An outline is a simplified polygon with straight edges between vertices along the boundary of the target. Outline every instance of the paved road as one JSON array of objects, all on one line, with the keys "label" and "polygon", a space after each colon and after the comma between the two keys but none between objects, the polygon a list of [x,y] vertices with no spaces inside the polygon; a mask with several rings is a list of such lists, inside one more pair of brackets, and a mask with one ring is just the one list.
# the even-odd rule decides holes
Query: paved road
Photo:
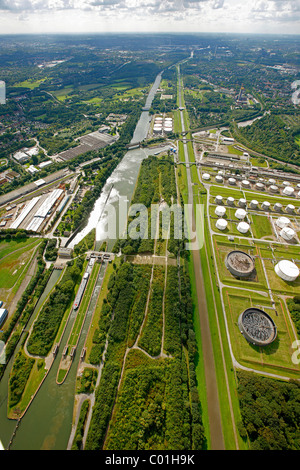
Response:
[{"label": "paved road", "polygon": [[[217,383],[214,359],[214,355],[209,324],[209,320],[205,289],[200,256],[200,252],[196,249],[191,252],[193,259],[194,266],[198,300],[198,310],[200,322],[202,346],[202,350],[205,373],[205,383],[207,394],[208,413],[211,439],[211,446],[212,450],[224,450],[225,448],[222,427]],[[188,201],[192,206],[192,220],[189,221],[190,230],[194,232],[196,227],[193,200],[193,190],[189,165],[187,163],[186,167],[188,186]],[[187,144],[183,143],[184,148],[185,162],[189,163]],[[181,121],[182,131],[185,131],[183,111],[181,111]],[[180,93],[180,98],[179,105],[182,106]],[[181,79],[179,70],[179,84]]]}]

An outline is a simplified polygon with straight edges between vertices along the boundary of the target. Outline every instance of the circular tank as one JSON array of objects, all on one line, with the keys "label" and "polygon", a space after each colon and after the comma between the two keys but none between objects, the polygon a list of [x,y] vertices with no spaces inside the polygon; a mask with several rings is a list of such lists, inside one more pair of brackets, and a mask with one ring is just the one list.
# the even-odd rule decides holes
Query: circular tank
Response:
[{"label": "circular tank", "polygon": [[258,201],[256,200],[251,200],[250,204],[250,208],[253,209],[257,209],[258,207]]},{"label": "circular tank", "polygon": [[244,219],[246,217],[247,213],[244,209],[238,208],[240,209],[237,209],[235,213],[235,217],[240,220]]},{"label": "circular tank", "polygon": [[210,180],[210,175],[208,173],[204,173],[202,176],[203,179],[207,181]]},{"label": "circular tank", "polygon": [[242,198],[240,200],[239,198],[238,204],[240,207],[245,208],[246,206],[246,199]]},{"label": "circular tank", "polygon": [[283,191],[283,194],[287,196],[292,196],[294,193],[294,188],[293,188],[290,186],[286,186]]},{"label": "circular tank", "polygon": [[262,209],[264,210],[268,210],[266,211],[270,210],[270,202],[266,201],[265,200],[262,204]]},{"label": "circular tank", "polygon": [[223,217],[224,216],[226,212],[226,208],[223,206],[217,206],[215,210],[215,214],[219,217]]},{"label": "circular tank", "polygon": [[236,183],[236,179],[231,177],[228,179],[228,183],[231,185],[235,185]]},{"label": "circular tank", "polygon": [[264,190],[265,188],[264,184],[260,182],[258,182],[255,186],[256,189],[260,190]]},{"label": "circular tank", "polygon": [[248,277],[254,272],[255,268],[254,259],[249,255],[242,251],[236,250],[231,252],[226,256],[225,261],[225,265],[228,270],[235,276],[240,278],[243,277]]},{"label": "circular tank", "polygon": [[269,188],[270,192],[275,193],[279,192],[279,190],[278,186],[274,185],[271,185]]},{"label": "circular tank", "polygon": [[275,324],[271,317],[267,313],[262,310],[257,308],[252,307],[247,309],[239,316],[238,321],[238,325],[241,332],[247,341],[255,345],[260,346],[265,346],[271,343],[276,339],[277,333],[277,329]]},{"label": "circular tank", "polygon": [[284,280],[287,281],[292,282],[296,280],[299,275],[299,269],[296,264],[288,260],[281,260],[276,264],[275,269],[276,274]]},{"label": "circular tank", "polygon": [[221,175],[217,175],[215,179],[216,179],[216,182],[221,183],[223,182],[223,177]]},{"label": "circular tank", "polygon": [[295,210],[295,206],[291,204],[288,204],[286,207],[286,211],[289,213],[293,213]]},{"label": "circular tank", "polygon": [[228,197],[227,200],[227,204],[231,206],[235,205],[234,204],[234,198],[232,197]]},{"label": "circular tank", "polygon": [[240,222],[237,227],[237,229],[239,232],[244,234],[248,232],[250,228],[249,224],[245,222]]},{"label": "circular tank", "polygon": [[283,228],[287,226],[290,222],[290,221],[291,220],[286,217],[283,216],[279,218],[275,222],[278,227]]},{"label": "circular tank", "polygon": [[292,240],[295,236],[296,235],[294,230],[293,229],[288,227],[284,227],[280,232],[280,236],[285,240],[288,241]]},{"label": "circular tank", "polygon": [[223,204],[223,197],[221,195],[217,195],[215,199],[216,204],[221,205],[219,204]]},{"label": "circular tank", "polygon": [[217,220],[216,225],[217,229],[221,230],[225,230],[226,229],[228,224],[227,220],[221,218]]},{"label": "circular tank", "polygon": [[274,210],[277,212],[281,212],[282,210],[282,204],[280,203],[275,203],[274,206]]},{"label": "circular tank", "polygon": [[241,183],[243,187],[247,188],[251,188],[249,187],[251,186],[249,181],[247,180],[242,180],[242,183]]}]

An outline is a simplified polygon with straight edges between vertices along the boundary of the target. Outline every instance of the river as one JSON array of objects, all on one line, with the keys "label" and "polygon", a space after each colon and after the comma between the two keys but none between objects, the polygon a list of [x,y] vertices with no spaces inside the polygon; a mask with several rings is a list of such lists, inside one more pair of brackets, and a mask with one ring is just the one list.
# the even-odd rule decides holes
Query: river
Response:
[{"label": "river", "polygon": [[[63,450],[67,448],[72,423],[77,367],[80,354],[76,355],[67,378],[62,385],[56,385],[56,376],[59,365],[59,359],[69,335],[73,322],[69,321],[61,342],[60,351],[40,389],[22,420],[11,445],[11,450]],[[130,202],[133,193],[142,160],[152,153],[149,149],[137,148],[127,152],[122,160],[107,181],[99,198],[96,202],[86,227],[76,235],[70,246],[75,246],[92,228],[96,228],[96,238],[99,244],[103,238],[103,232],[107,220],[104,213],[105,204],[109,203],[115,206],[118,214],[118,203],[120,196],[126,197]],[[11,360],[0,383],[0,439],[6,449],[16,426],[17,421],[7,419],[7,396],[9,375],[13,361]],[[151,119],[148,111],[143,111],[137,124],[131,143],[139,142],[146,138],[149,130]],[[78,346],[78,352],[82,349],[96,299],[96,296],[91,303]],[[150,107],[153,99],[161,81],[162,74],[159,73],[148,95],[145,107]],[[50,278],[39,304],[39,306],[58,279],[60,271],[54,271]],[[101,268],[100,275],[97,282],[96,294],[102,280],[103,268]],[[38,310],[37,306],[28,326],[33,322]],[[113,246],[114,240],[109,241],[109,250]],[[20,347],[20,341],[15,353],[16,354]]]}]

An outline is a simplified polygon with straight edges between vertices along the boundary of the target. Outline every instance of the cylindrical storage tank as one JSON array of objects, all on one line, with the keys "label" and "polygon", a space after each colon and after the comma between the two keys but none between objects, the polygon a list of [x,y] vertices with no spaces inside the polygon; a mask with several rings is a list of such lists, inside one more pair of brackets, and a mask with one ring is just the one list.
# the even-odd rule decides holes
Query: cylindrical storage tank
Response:
[{"label": "cylindrical storage tank", "polygon": [[274,210],[277,212],[281,212],[282,210],[282,204],[280,203],[275,203],[274,206]]},{"label": "cylindrical storage tank", "polygon": [[208,173],[204,173],[202,176],[202,179],[206,181],[210,180],[210,175]]},{"label": "cylindrical storage tank", "polygon": [[294,213],[295,209],[295,206],[291,204],[288,204],[286,207],[286,211],[289,213]]},{"label": "cylindrical storage tank", "polygon": [[293,188],[290,186],[286,186],[283,191],[283,194],[287,196],[291,196],[294,195],[294,188]]},{"label": "cylindrical storage tank", "polygon": [[284,181],[282,182],[283,186],[290,186],[290,182],[286,181]]},{"label": "cylindrical storage tank", "polygon": [[256,189],[260,190],[264,190],[265,188],[264,184],[260,182],[258,182],[255,186]]},{"label": "cylindrical storage tank", "polygon": [[227,203],[229,206],[233,206],[234,204],[234,198],[232,197],[228,197],[227,199]]},{"label": "cylindrical storage tank", "polygon": [[276,180],[271,178],[268,180],[268,184],[273,185],[277,184],[276,183]]},{"label": "cylindrical storage tank", "polygon": [[256,200],[251,200],[250,204],[250,208],[253,209],[257,209],[258,207],[258,201]]},{"label": "cylindrical storage tank", "polygon": [[215,214],[219,217],[223,217],[224,216],[226,212],[226,208],[223,206],[217,206],[215,210]]},{"label": "cylindrical storage tank", "polygon": [[252,187],[251,186],[249,181],[247,180],[242,180],[242,183],[241,183],[243,187],[248,188]]},{"label": "cylindrical storage tank", "polygon": [[274,193],[278,193],[279,191],[279,190],[278,186],[274,185],[271,185],[269,188],[270,192]]},{"label": "cylindrical storage tank", "polygon": [[239,198],[238,204],[240,207],[245,208],[246,206],[246,199],[242,198],[240,200]]},{"label": "cylindrical storage tank", "polygon": [[276,274],[284,280],[290,282],[291,282],[295,281],[299,275],[299,269],[296,264],[288,260],[281,260],[276,264],[275,269]]},{"label": "cylindrical storage tank", "polygon": [[223,197],[219,195],[217,195],[215,199],[215,203],[218,205],[224,204],[223,203]]},{"label": "cylindrical storage tank", "polygon": [[218,175],[222,175],[221,176],[225,174],[224,170],[219,170],[218,173]]},{"label": "cylindrical storage tank", "polygon": [[293,229],[288,227],[284,227],[280,232],[280,236],[285,240],[288,241],[292,240],[295,236],[296,235],[294,230]]},{"label": "cylindrical storage tank", "polygon": [[225,230],[227,228],[227,224],[228,224],[227,220],[221,218],[217,220],[216,224],[216,228],[220,230]]},{"label": "cylindrical storage tank", "polygon": [[300,183],[299,183],[296,185],[297,189],[300,189]]},{"label": "cylindrical storage tank", "polygon": [[228,179],[228,183],[231,185],[235,185],[236,183],[236,179],[231,177]]},{"label": "cylindrical storage tank", "polygon": [[222,183],[223,181],[223,177],[221,175],[217,175],[216,178],[215,177],[217,183]]},{"label": "cylindrical storage tank", "polygon": [[237,209],[235,213],[235,217],[240,220],[242,220],[246,217],[247,213],[244,209],[238,208],[240,209]]},{"label": "cylindrical storage tank", "polygon": [[265,200],[262,204],[262,209],[266,211],[269,211],[270,209],[270,202],[266,201]]},{"label": "cylindrical storage tank", "polygon": [[297,194],[297,198],[298,196],[300,199],[300,190]]},{"label": "cylindrical storage tank", "polygon": [[248,232],[250,228],[249,224],[245,222],[240,222],[237,227],[237,230],[242,233],[244,234]]},{"label": "cylindrical storage tank", "polygon": [[287,217],[281,216],[283,217],[279,217],[275,222],[275,223],[278,227],[283,228],[290,224],[290,219],[287,218]]}]

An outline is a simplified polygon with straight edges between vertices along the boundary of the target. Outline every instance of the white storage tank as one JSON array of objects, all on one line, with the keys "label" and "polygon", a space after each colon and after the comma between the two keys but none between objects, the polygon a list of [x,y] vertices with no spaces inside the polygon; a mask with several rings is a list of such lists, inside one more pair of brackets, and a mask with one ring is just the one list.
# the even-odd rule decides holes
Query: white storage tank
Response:
[{"label": "white storage tank", "polygon": [[264,190],[265,188],[264,184],[260,182],[258,182],[255,186],[256,189],[260,190]]},{"label": "white storage tank", "polygon": [[237,229],[239,232],[244,234],[248,232],[250,228],[249,224],[245,222],[240,222],[237,227]]},{"label": "white storage tank", "polygon": [[296,280],[299,275],[299,269],[296,264],[291,261],[287,260],[281,260],[276,264],[275,269],[276,274],[284,280],[287,281],[292,282]]},{"label": "white storage tank", "polygon": [[279,190],[278,186],[274,185],[271,185],[269,188],[270,192],[274,193],[278,193],[279,191]]},{"label": "white storage tank", "polygon": [[226,212],[226,208],[223,206],[217,206],[215,210],[215,214],[219,217],[223,217],[224,216]]},{"label": "white storage tank", "polygon": [[227,200],[227,204],[230,206],[234,206],[234,198],[232,197],[228,197]]},{"label": "white storage tank", "polygon": [[269,211],[270,209],[270,202],[266,201],[265,200],[262,204],[262,209],[266,211]]},{"label": "white storage tank", "polygon": [[240,200],[239,198],[238,204],[240,207],[245,208],[246,206],[246,199],[242,198]]},{"label": "white storage tank", "polygon": [[286,207],[286,211],[289,213],[294,213],[295,209],[295,206],[292,204],[288,204]]},{"label": "white storage tank", "polygon": [[224,204],[223,203],[223,197],[221,195],[217,195],[215,199],[215,203],[218,205]]},{"label": "white storage tank", "polygon": [[215,179],[216,179],[216,182],[221,183],[223,182],[223,177],[221,175],[217,175]]},{"label": "white storage tank", "polygon": [[273,185],[277,184],[276,183],[276,180],[271,178],[268,180],[268,184]]},{"label": "white storage tank", "polygon": [[246,188],[250,188],[251,186],[249,181],[247,180],[242,180],[242,186]]},{"label": "white storage tank", "polygon": [[210,175],[208,173],[204,173],[202,176],[203,180],[207,181],[210,180]]},{"label": "white storage tank", "polygon": [[283,186],[290,186],[290,182],[288,181],[283,181],[282,185],[283,183]]},{"label": "white storage tank", "polygon": [[228,179],[228,183],[231,185],[235,185],[236,183],[236,179],[231,177]]},{"label": "white storage tank", "polygon": [[235,217],[240,220],[242,220],[246,217],[247,213],[244,209],[240,208],[238,209],[237,209],[235,213]]},{"label": "white storage tank", "polygon": [[284,240],[288,241],[292,240],[295,236],[296,235],[295,231],[291,228],[287,227],[285,227],[280,231],[280,235]]},{"label": "white storage tank", "polygon": [[225,230],[227,228],[227,224],[228,224],[227,220],[221,218],[217,220],[216,224],[216,228],[219,230]]},{"label": "white storage tank", "polygon": [[278,227],[283,228],[290,224],[290,219],[287,218],[287,217],[281,216],[283,217],[279,217],[275,222],[275,223]]},{"label": "white storage tank", "polygon": [[274,210],[277,212],[281,212],[282,210],[282,204],[280,203],[275,203],[274,206]]},{"label": "white storage tank", "polygon": [[283,191],[283,194],[287,196],[290,196],[294,195],[294,188],[290,186],[286,186]]},{"label": "white storage tank", "polygon": [[258,201],[256,200],[251,200],[250,204],[250,208],[253,209],[257,209],[258,207]]}]

